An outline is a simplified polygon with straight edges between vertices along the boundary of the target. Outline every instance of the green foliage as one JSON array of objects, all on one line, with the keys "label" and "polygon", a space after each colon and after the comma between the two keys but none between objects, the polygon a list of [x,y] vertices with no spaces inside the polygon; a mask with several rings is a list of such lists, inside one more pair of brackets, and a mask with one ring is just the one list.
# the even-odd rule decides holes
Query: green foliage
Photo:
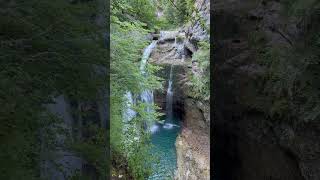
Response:
[{"label": "green foliage", "polygon": [[318,102],[320,102],[319,83],[319,70],[320,55],[319,46],[320,12],[319,14],[320,6],[319,1],[309,0],[294,0],[290,1],[283,1],[281,2],[285,7],[282,12],[283,17],[289,19],[296,19],[300,32],[301,38],[297,39],[291,39],[293,43],[285,45],[278,45],[268,46],[266,35],[258,31],[249,36],[249,43],[256,54],[260,64],[267,67],[263,83],[264,91],[259,98],[264,99],[264,111],[273,119],[282,119],[294,124],[319,120],[320,116],[319,110],[320,106]]},{"label": "green foliage", "polygon": [[[105,179],[106,178],[103,178],[108,176],[107,171],[109,167],[109,162],[107,158],[106,160],[106,156],[108,156],[109,152],[109,147],[106,146],[107,138],[107,132],[106,130],[95,125],[89,125],[87,128],[87,133],[91,134],[95,134],[91,137],[77,142],[71,143],[71,149],[75,151],[79,154],[80,157],[84,157],[90,165],[93,165],[97,170],[98,175],[101,179]],[[80,173],[80,177],[83,176]]]},{"label": "green foliage", "polygon": [[178,24],[178,25],[182,25],[186,22],[187,18],[187,10],[188,12],[187,5],[187,1],[185,0],[176,0],[175,3],[176,7],[176,11],[174,11],[174,15],[176,19],[175,19]]},{"label": "green foliage", "polygon": [[[112,2],[111,31],[111,70],[110,74],[111,80],[111,130],[110,135],[112,159],[113,165],[115,169],[123,169],[128,172],[127,176],[137,179],[145,179],[151,172],[151,163],[153,163],[153,158],[150,153],[150,145],[149,134],[145,131],[144,124],[152,121],[156,121],[161,114],[156,111],[158,107],[154,106],[146,107],[150,105],[140,102],[137,96],[147,89],[153,90],[161,87],[161,79],[154,74],[161,68],[147,63],[146,70],[147,76],[143,75],[139,69],[142,55],[142,50],[150,43],[146,38],[148,31],[145,25],[146,22],[149,28],[153,27],[156,22],[151,14],[155,14],[152,8],[148,9],[150,1],[134,0],[136,1],[120,1]],[[128,122],[125,119],[124,115],[127,108],[127,100],[124,94],[130,90],[137,102],[130,107],[138,114],[133,119]],[[136,7],[142,3],[146,6]],[[151,109],[151,112],[146,112],[147,108]],[[134,12],[139,12],[133,16]],[[143,11],[151,11],[149,13]]]},{"label": "green foliage", "polygon": [[150,124],[147,122],[156,121],[160,115],[155,111],[152,113],[146,112],[146,108],[147,104],[143,103],[142,102],[132,108],[140,115],[131,120],[131,121],[123,125],[127,127],[127,131],[121,131],[123,140],[120,146],[120,151],[126,159],[128,165],[128,169],[132,176],[136,179],[144,179],[148,177],[152,173],[151,169],[151,165],[155,163],[155,158],[150,152],[151,147],[150,140],[150,134],[146,131],[144,127],[144,123]]},{"label": "green foliage", "polygon": [[201,27],[205,30],[210,34],[210,29],[206,24],[205,20],[201,16],[198,9],[195,6],[195,0],[161,0],[163,1],[161,5],[161,6],[164,10],[164,17],[159,21],[161,22],[159,26],[163,28],[164,29],[175,29],[179,27],[192,24],[199,23]]},{"label": "green foliage", "polygon": [[318,112],[319,106],[318,102],[320,101],[319,86],[319,80],[317,71],[319,70],[319,52],[311,52],[304,48],[299,50],[300,49],[290,48],[278,47],[267,50],[264,60],[266,61],[269,68],[267,80],[267,94],[273,98],[273,105],[270,111],[272,116],[285,117],[289,119],[295,117],[302,121],[308,121],[316,119],[320,117]]},{"label": "green foliage", "polygon": [[154,3],[152,1],[148,0],[112,0],[111,3],[111,12],[112,16],[114,16],[118,18],[122,21],[132,22],[133,21],[139,21],[143,23],[150,28],[154,28],[155,25],[157,20],[156,19],[156,7]]},{"label": "green foliage", "polygon": [[3,106],[0,111],[0,152],[0,162],[7,162],[0,165],[0,179],[40,179],[40,156],[41,146],[46,145],[53,150],[55,146],[54,137],[60,131],[57,120],[47,113],[44,105],[50,103],[54,95],[63,94],[82,99],[92,99],[97,96],[96,91],[105,85],[105,78],[96,75],[93,70],[94,65],[104,66],[106,62],[106,52],[103,46],[103,40],[100,36],[99,29],[91,17],[96,14],[97,1],[84,2],[72,4],[64,0],[51,1],[47,0],[40,1],[32,0],[26,1],[17,0],[1,2],[0,30],[1,34],[0,39],[1,43],[0,50],[0,87],[0,102]]},{"label": "green foliage", "polygon": [[295,0],[293,1],[287,1],[283,2],[286,7],[286,16],[298,18],[302,32],[304,38],[294,42],[293,46],[285,46],[263,47],[264,41],[263,35],[253,38],[253,45],[258,47],[257,50],[260,63],[266,66],[268,71],[265,77],[266,86],[264,94],[270,99],[272,104],[266,113],[275,118],[285,119],[292,123],[308,122],[311,121],[319,120],[320,116],[319,110],[320,106],[319,104],[320,100],[319,86],[320,82],[318,73],[320,69],[319,32],[320,27],[319,20],[320,15],[319,13],[320,7],[318,1],[309,0],[307,1]]},{"label": "green foliage", "polygon": [[192,60],[198,63],[197,68],[198,66],[199,72],[197,73],[190,73],[189,76],[191,83],[190,89],[188,93],[193,97],[196,98],[203,100],[209,100],[210,98],[210,45],[208,42],[202,41],[204,42],[199,42],[199,49],[198,51],[194,53]]},{"label": "green foliage", "polygon": [[194,5],[194,0],[163,0],[160,4],[160,5],[164,11],[164,16],[162,20],[163,24],[162,23],[162,28],[170,29],[175,28],[178,26],[181,26],[188,22],[190,18],[193,11]]},{"label": "green foliage", "polygon": [[308,14],[312,14],[315,10],[319,9],[320,4],[318,0],[285,0],[281,3],[283,3],[285,7],[285,12],[289,15],[293,15],[301,17],[306,16],[308,16]]}]

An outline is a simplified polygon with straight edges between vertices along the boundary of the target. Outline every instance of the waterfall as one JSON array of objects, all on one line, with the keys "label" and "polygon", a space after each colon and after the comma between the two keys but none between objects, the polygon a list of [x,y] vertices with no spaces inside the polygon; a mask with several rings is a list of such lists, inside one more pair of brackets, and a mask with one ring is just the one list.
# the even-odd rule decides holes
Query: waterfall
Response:
[{"label": "waterfall", "polygon": [[[133,110],[132,110],[131,106],[134,105],[134,101],[132,93],[129,91],[127,91],[125,95],[126,101],[124,113],[123,115],[125,123],[130,121],[135,115],[136,117],[136,112]],[[152,51],[156,45],[157,41],[153,41],[150,45],[146,47],[142,56],[140,67],[140,69],[141,73],[145,76],[147,76],[147,73],[145,72],[145,68],[148,60],[150,56]],[[140,99],[141,101],[150,105],[154,103],[154,100],[153,91],[146,89],[140,95]],[[151,108],[149,107],[147,107],[146,111],[149,112],[151,112]],[[125,131],[129,128],[126,126],[124,126],[124,131]],[[151,130],[152,132],[152,127]]]},{"label": "waterfall", "polygon": [[140,68],[141,73],[144,74],[145,74],[145,68],[147,61],[149,58],[153,49],[155,48],[157,41],[155,40],[156,41],[152,41],[152,43],[148,46],[147,47],[144,51],[141,61]]},{"label": "waterfall", "polygon": [[[136,113],[131,107],[134,103],[134,101],[132,93],[129,91],[127,91],[125,95],[124,95],[126,99],[126,105],[124,113],[124,120],[127,122],[131,120],[136,114]],[[157,41],[153,41],[144,51],[141,62],[140,69],[140,70],[142,74],[147,75],[145,72],[145,68],[148,58],[149,58],[152,51],[155,46]],[[149,90],[144,90],[141,94],[141,101],[149,104],[153,104],[153,92]],[[148,107],[147,111],[150,112],[150,110]]]},{"label": "waterfall", "polygon": [[[145,72],[145,66],[146,68],[147,61],[149,58],[151,54],[151,53],[155,46],[157,42],[158,41],[153,41],[144,51],[141,61],[140,68],[141,73],[145,76],[149,75]],[[153,104],[154,102],[154,100],[153,91],[146,89],[140,95],[142,103],[143,102],[149,104]],[[148,107],[146,111],[149,112],[151,112],[151,109]]]},{"label": "waterfall", "polygon": [[164,125],[163,128],[168,129],[170,129],[174,127],[180,127],[177,125],[172,123],[173,121],[173,92],[172,87],[173,79],[172,81],[173,71],[173,65],[171,65],[170,69],[170,73],[168,82],[168,86],[166,98],[166,120]]},{"label": "waterfall", "polygon": [[126,105],[124,113],[124,122],[129,122],[136,114],[137,113],[133,110],[132,109],[132,105],[134,105],[134,101],[132,93],[129,91],[127,91],[125,95],[126,100],[126,104],[124,105]]},{"label": "waterfall", "polygon": [[[131,91],[127,91],[124,95],[125,101],[123,114],[123,118],[124,126],[123,131],[125,132],[129,130],[129,128],[133,128],[127,123],[135,117],[137,113],[132,109],[132,106],[135,105],[135,100]],[[151,44],[146,47],[142,56],[140,67],[140,69],[141,73],[145,76],[147,76],[147,74],[145,71],[146,63],[150,56],[152,51],[156,45],[157,41],[153,41]],[[145,89],[140,95],[140,100],[145,103],[149,104],[153,104],[154,100],[153,91]],[[139,140],[139,132],[135,131],[135,127],[133,130],[134,135],[130,136],[135,138],[131,139],[130,138],[130,137],[125,138],[127,142],[126,144],[129,144]],[[151,108],[147,106],[146,112],[151,112]],[[152,127],[151,130],[152,132]]]},{"label": "waterfall", "polygon": [[[157,41],[155,40],[156,41],[152,41],[152,43],[145,49],[141,60],[140,69],[141,73],[145,76],[149,76],[148,75],[145,71],[145,66],[146,68],[147,61],[149,58],[153,49],[155,48]],[[149,104],[147,105],[153,105],[154,103],[154,98],[153,91],[146,89],[140,94],[141,100],[144,103]],[[146,126],[152,133],[158,130],[158,126],[153,123],[147,121],[146,124]],[[146,112],[152,112],[151,106],[150,108],[149,106],[146,108]]]},{"label": "waterfall", "polygon": [[166,95],[166,108],[165,106],[166,118],[164,123],[157,123],[159,128],[156,133],[152,133],[151,140],[152,146],[151,153],[157,157],[159,157],[159,162],[152,165],[152,174],[147,178],[150,180],[174,179],[174,173],[177,167],[177,156],[175,146],[177,136],[180,131],[179,127],[180,123],[178,119],[174,118],[173,107],[173,95],[176,94],[173,87],[175,84],[173,83],[174,79],[174,75],[173,75],[175,67],[172,64],[171,67],[166,66],[166,70],[169,70],[170,67],[170,73],[165,73],[169,75],[166,79],[167,84]]},{"label": "waterfall", "polygon": [[172,85],[172,77],[173,65],[171,65],[169,78],[168,85],[167,93],[166,98],[166,118],[167,116],[166,120],[168,121],[172,120],[173,111],[172,108],[172,100],[173,96]]},{"label": "waterfall", "polygon": [[[123,128],[122,130],[123,134],[124,144],[127,150],[128,150],[131,148],[129,148],[132,144],[137,143],[135,142],[139,140],[140,133],[136,131],[136,128],[131,125],[130,122],[136,115],[136,113],[132,108],[133,105],[135,105],[135,100],[134,102],[133,94],[129,91],[127,91],[124,96],[125,97],[125,101],[123,115],[123,121],[122,119],[123,124]],[[130,154],[132,152],[128,151],[127,152],[127,154]],[[131,132],[129,136],[127,133],[129,131]]]}]

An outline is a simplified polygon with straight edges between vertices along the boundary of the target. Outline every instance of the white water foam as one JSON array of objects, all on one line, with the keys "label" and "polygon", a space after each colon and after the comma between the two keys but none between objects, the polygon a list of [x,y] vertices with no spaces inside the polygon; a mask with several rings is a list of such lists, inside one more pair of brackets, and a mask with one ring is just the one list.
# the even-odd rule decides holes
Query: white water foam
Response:
[{"label": "white water foam", "polygon": [[172,129],[174,127],[180,127],[180,126],[175,124],[169,123],[165,123],[163,126],[164,129]]},{"label": "white water foam", "polygon": [[157,124],[153,124],[149,130],[151,133],[152,134],[158,131],[159,130],[159,126]]}]

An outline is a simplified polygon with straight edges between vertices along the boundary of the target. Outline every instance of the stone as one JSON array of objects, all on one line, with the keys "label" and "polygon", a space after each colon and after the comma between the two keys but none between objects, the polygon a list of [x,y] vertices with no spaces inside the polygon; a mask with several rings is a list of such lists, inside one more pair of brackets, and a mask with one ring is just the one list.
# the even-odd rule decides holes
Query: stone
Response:
[{"label": "stone", "polygon": [[[250,42],[248,37],[252,32],[261,31],[265,36],[262,45],[266,47],[291,46],[297,39],[301,40],[305,38],[299,33],[298,20],[283,17],[280,13],[280,9],[284,8],[279,1],[268,0],[262,1],[249,0],[245,1],[223,0],[215,0],[214,5],[214,16],[215,22],[214,26],[215,42],[216,47],[214,55],[215,65],[215,71],[212,75],[215,86],[214,97],[215,108],[213,113],[215,118],[214,125],[215,143],[213,147],[218,158],[213,162],[223,171],[215,172],[226,179],[236,179],[255,180],[259,179],[300,180],[320,180],[320,140],[319,122],[304,122],[299,124],[291,123],[294,119],[275,118],[267,115],[270,108],[270,98],[265,96],[265,88],[267,88],[262,75],[269,72],[259,61],[258,55],[252,53],[255,47]],[[240,39],[243,46],[233,42],[234,39]]]}]

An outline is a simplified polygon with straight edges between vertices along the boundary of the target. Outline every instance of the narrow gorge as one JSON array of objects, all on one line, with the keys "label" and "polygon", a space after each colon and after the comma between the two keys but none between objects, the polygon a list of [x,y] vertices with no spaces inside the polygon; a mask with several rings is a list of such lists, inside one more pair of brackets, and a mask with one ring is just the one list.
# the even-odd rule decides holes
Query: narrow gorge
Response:
[{"label": "narrow gorge", "polygon": [[151,179],[209,179],[209,128],[210,124],[209,111],[209,32],[209,0],[40,0],[6,0],[0,2],[0,53],[0,86],[1,101],[0,120],[0,179],[25,180],[70,180],[87,179],[94,180],[117,179],[140,180]]},{"label": "narrow gorge", "polygon": [[[209,55],[210,51],[209,42],[210,36],[209,32],[210,24],[210,4],[208,0],[199,0],[191,1],[179,0],[173,4],[169,0],[167,4],[162,4],[160,0],[157,9],[157,20],[164,22],[172,22],[176,24],[167,24],[160,28],[156,28],[141,38],[147,43],[141,52],[141,56],[137,62],[139,66],[139,72],[135,71],[142,81],[134,81],[139,90],[129,89],[122,91],[119,100],[123,98],[121,116],[125,118],[120,121],[123,125],[116,131],[116,125],[111,125],[111,131],[121,132],[120,137],[119,155],[114,155],[113,170],[112,174],[113,179],[138,179],[159,180],[168,179],[187,180],[210,179],[210,104],[209,81],[210,74],[209,69]],[[134,32],[131,38],[139,42],[138,32]],[[152,87],[152,83],[157,84],[158,79],[162,87]],[[171,17],[173,12],[178,17]],[[141,166],[148,167],[141,170]],[[185,7],[185,12],[180,10]],[[141,144],[141,150],[137,145]]]},{"label": "narrow gorge", "polygon": [[162,122],[156,124],[152,129],[152,142],[155,146],[156,153],[162,153],[161,157],[160,164],[157,168],[161,171],[149,179],[163,179],[164,172],[169,173],[170,177],[175,176],[176,179],[210,179],[210,134],[209,103],[195,99],[188,95],[189,81],[187,76],[197,68],[192,58],[193,52],[185,45],[187,41],[185,32],[179,31],[160,31],[158,42],[150,58],[149,63],[159,65],[164,68],[158,75],[166,80],[164,90],[159,90],[154,92],[155,102],[160,108],[165,115]]},{"label": "narrow gorge", "polygon": [[[177,120],[181,128],[174,142],[176,161],[175,179],[181,180],[186,179],[191,180],[206,179],[210,179],[210,104],[208,99],[197,98],[189,92],[192,87],[190,77],[194,75],[199,76],[206,76],[199,66],[199,59],[194,56],[199,48],[199,41],[209,41],[210,36],[208,30],[210,23],[210,16],[209,11],[210,5],[209,1],[195,1],[195,9],[200,12],[200,19],[175,31],[160,31],[158,43],[150,59],[150,63],[156,64],[163,67],[160,77],[168,80],[164,89],[168,89],[167,92],[163,91],[155,91],[155,103],[159,105],[161,109],[165,109],[167,117],[165,122],[172,117]],[[171,127],[165,125],[162,127],[166,128]],[[209,60],[209,53],[206,58]],[[193,16],[196,16],[194,11]],[[169,96],[171,93],[173,96]]]},{"label": "narrow gorge", "polygon": [[98,0],[1,0],[0,6],[0,180],[203,180],[320,180],[320,0]]},{"label": "narrow gorge", "polygon": [[[145,127],[151,134],[151,140],[152,146],[151,153],[159,158],[159,162],[152,166],[153,174],[147,178],[150,180],[161,180],[165,178],[186,179],[210,179],[210,132],[209,101],[201,101],[189,95],[188,88],[190,88],[190,81],[187,76],[196,72],[197,67],[192,59],[193,52],[185,45],[189,41],[181,30],[179,31],[160,31],[160,34],[153,34],[153,42],[145,48],[141,61],[140,71],[147,76],[149,75],[144,70],[148,63],[160,66],[162,69],[157,75],[166,81],[163,89],[154,91],[144,90],[137,98],[150,105],[156,104],[160,107],[160,111],[164,114],[158,122],[145,122]],[[131,119],[138,114],[131,108],[137,100],[133,96],[131,92],[127,92],[125,96],[127,100],[125,115],[127,123]],[[140,140],[137,134],[136,142],[132,141],[128,141],[125,143],[136,143]],[[150,114],[150,109],[146,108],[145,111]]]}]

